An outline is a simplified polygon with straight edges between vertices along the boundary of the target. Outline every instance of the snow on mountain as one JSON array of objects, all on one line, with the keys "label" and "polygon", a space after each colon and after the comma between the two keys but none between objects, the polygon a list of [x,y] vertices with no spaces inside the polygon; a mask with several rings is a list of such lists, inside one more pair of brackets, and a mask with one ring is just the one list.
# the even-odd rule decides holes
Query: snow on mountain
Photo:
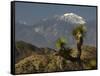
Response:
[{"label": "snow on mountain", "polygon": [[74,24],[85,24],[86,23],[84,18],[74,13],[66,13],[60,17],[61,20],[68,21]]}]

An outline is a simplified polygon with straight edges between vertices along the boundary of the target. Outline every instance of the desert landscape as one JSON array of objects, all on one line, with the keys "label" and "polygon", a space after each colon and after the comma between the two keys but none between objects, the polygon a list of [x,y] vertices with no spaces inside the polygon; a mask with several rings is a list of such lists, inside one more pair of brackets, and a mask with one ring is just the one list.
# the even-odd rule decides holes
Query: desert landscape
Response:
[{"label": "desert landscape", "polygon": [[16,6],[16,10],[15,29],[15,51],[14,49],[15,55],[15,73],[18,74],[40,73],[60,72],[71,71],[88,70],[92,70],[97,69],[97,34],[96,15],[96,7],[72,6],[61,5],[63,6],[58,5],[54,5],[50,6],[50,4],[43,4],[23,3],[16,3],[15,8]]}]

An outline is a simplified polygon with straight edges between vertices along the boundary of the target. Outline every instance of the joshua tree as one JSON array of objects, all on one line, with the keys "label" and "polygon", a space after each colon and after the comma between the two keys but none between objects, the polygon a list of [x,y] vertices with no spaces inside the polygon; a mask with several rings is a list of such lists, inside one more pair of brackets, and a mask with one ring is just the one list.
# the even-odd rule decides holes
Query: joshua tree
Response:
[{"label": "joshua tree", "polygon": [[79,61],[80,59],[82,48],[83,43],[86,32],[86,28],[85,25],[81,25],[83,24],[79,25],[75,28],[74,29],[72,32],[73,35],[75,39],[76,40],[78,53],[79,53],[77,57]]},{"label": "joshua tree", "polygon": [[56,44],[57,49],[59,50],[58,54],[67,59],[70,57],[70,48],[66,47],[67,41],[65,37],[61,37],[57,39]]},{"label": "joshua tree", "polygon": [[57,49],[59,49],[60,51],[60,49],[64,50],[65,48],[65,46],[67,42],[65,38],[63,37],[61,37],[56,40],[56,45]]}]

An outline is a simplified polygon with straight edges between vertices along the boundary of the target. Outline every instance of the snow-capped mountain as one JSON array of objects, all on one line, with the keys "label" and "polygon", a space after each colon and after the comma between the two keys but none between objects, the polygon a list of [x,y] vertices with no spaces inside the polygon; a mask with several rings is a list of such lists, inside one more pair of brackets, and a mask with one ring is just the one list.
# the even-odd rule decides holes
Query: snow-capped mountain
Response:
[{"label": "snow-capped mountain", "polygon": [[85,24],[85,22],[86,24],[85,19],[78,15],[74,13],[66,13],[63,15],[58,17],[59,20],[64,20],[62,21],[69,22],[75,24]]},{"label": "snow-capped mountain", "polygon": [[[85,43],[87,44],[91,44],[95,45],[96,43],[96,22],[95,20],[91,21],[87,21],[82,17],[74,13],[66,13],[62,15],[55,15],[51,17],[46,18],[39,21],[33,25],[29,26],[27,25],[26,27],[24,24],[22,25],[16,23],[16,40],[21,40],[32,43],[32,44],[42,47],[47,47],[54,48],[55,46],[55,42],[58,38],[63,36],[67,38],[68,42],[69,46],[70,45],[76,44],[75,43],[73,39],[72,32],[73,28],[77,26],[79,24],[85,24],[88,30],[87,35],[87,37],[85,39]],[[92,40],[91,38],[92,36]]]}]

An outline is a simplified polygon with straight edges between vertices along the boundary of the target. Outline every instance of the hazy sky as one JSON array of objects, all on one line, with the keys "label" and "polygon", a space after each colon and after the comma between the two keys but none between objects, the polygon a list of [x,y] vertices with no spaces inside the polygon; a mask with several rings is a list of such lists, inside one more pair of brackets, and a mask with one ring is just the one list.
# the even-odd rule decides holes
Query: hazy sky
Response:
[{"label": "hazy sky", "polygon": [[[65,23],[61,24],[55,20],[55,22],[53,23],[53,21],[51,20],[52,21],[51,23],[50,20],[49,20],[45,22],[42,20],[46,18],[50,19],[54,19],[53,18],[53,16],[58,15],[61,17],[63,15],[65,15],[65,13],[72,13],[82,17],[83,18],[84,18],[87,24],[88,33],[87,34],[87,38],[85,39],[85,43],[87,44],[91,44],[95,45],[96,43],[96,7],[79,6],[65,5],[61,5],[45,4],[29,3],[16,2],[15,11],[15,16],[16,22],[17,22],[23,23],[29,26],[25,26],[22,24],[16,24],[16,40],[24,40],[24,41],[32,44],[38,46],[43,47],[47,46],[45,47],[50,47],[50,48],[55,46],[54,44],[55,40],[63,35],[63,36],[67,36],[68,34],[69,44],[73,45],[71,44],[76,43],[73,40],[71,33],[70,35],[71,30],[69,30],[69,29],[73,28],[71,27],[68,29],[69,26],[65,26]],[[54,24],[58,25],[54,27]],[[38,29],[38,32],[36,32],[36,29]],[[33,24],[37,24],[36,26]],[[90,39],[92,36],[92,40]],[[59,26],[62,25],[63,27]],[[38,22],[39,20],[40,22],[40,23]],[[73,19],[72,22],[74,21]],[[31,26],[28,25],[33,25]],[[56,37],[55,35],[56,32]],[[59,29],[60,27],[60,31]],[[46,27],[47,26],[49,27]]]},{"label": "hazy sky", "polygon": [[31,24],[31,25],[35,23],[35,22],[44,18],[50,17],[56,15],[63,15],[65,13],[70,13],[71,12],[79,15],[86,19],[87,20],[85,21],[90,20],[96,19],[96,7],[90,7],[82,6],[78,6],[64,5],[55,5],[51,4],[53,5],[49,4],[43,4],[29,3],[16,2],[16,11],[15,9],[16,13],[15,14],[16,18],[16,22],[20,22],[18,21],[22,22],[26,22],[27,24]]}]

